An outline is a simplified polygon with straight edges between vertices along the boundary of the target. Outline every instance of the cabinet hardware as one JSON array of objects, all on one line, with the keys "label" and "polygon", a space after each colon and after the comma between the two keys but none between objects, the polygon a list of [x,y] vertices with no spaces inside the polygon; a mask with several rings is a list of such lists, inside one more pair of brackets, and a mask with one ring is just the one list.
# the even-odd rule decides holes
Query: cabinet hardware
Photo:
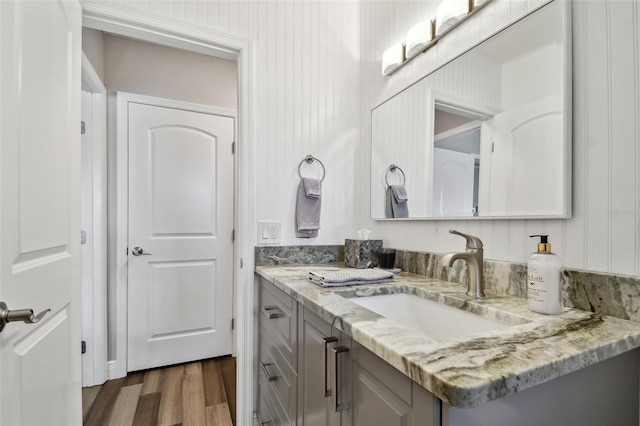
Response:
[{"label": "cabinet hardware", "polygon": [[278,377],[279,376],[271,376],[269,372],[268,371],[267,366],[269,366],[273,364],[271,363],[267,363],[261,362],[260,364],[263,371],[269,382],[276,381]]},{"label": "cabinet hardware", "polygon": [[[283,315],[279,315],[283,312],[276,306],[266,306],[261,309],[262,312],[266,317],[268,320],[279,318]],[[278,311],[276,312],[270,312],[272,311]]]},{"label": "cabinet hardware", "polygon": [[343,353],[350,351],[346,346],[340,346],[332,348],[335,358],[335,390],[336,388],[335,397],[335,413],[350,409],[350,405],[348,401],[346,402],[340,403],[339,392],[340,386],[339,375],[339,355]]},{"label": "cabinet hardware", "polygon": [[329,336],[327,337],[323,337],[324,345],[324,396],[327,397],[332,395],[332,390],[328,388],[328,343],[338,342],[338,338],[334,336]]}]

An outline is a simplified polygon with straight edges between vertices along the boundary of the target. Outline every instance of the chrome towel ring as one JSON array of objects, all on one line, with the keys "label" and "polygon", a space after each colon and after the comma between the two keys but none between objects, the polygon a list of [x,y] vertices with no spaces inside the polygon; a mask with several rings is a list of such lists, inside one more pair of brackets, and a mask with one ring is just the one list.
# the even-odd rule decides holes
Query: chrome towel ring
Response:
[{"label": "chrome towel ring", "polygon": [[325,167],[323,163],[318,159],[311,155],[308,155],[299,163],[298,170],[299,177],[302,178],[301,169],[302,165],[306,162],[308,164],[310,164],[316,161],[319,163],[322,169],[322,176],[320,179],[321,183],[324,180],[326,173]]},{"label": "chrome towel ring", "polygon": [[390,185],[388,181],[388,177],[389,173],[394,173],[398,171],[401,173],[402,177],[402,181],[401,185],[404,185],[406,181],[406,178],[404,173],[402,169],[398,166],[394,164],[391,164],[386,171],[385,176],[385,181],[388,187]]}]

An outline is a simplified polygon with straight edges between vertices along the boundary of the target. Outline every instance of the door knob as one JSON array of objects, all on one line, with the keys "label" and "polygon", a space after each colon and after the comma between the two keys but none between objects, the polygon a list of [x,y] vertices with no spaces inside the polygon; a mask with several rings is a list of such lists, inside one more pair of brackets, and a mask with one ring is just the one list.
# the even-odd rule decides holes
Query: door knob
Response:
[{"label": "door knob", "polygon": [[39,322],[51,309],[47,309],[35,316],[33,310],[31,309],[9,310],[7,306],[4,302],[0,302],[0,332],[2,331],[7,323],[12,322],[21,321],[28,324],[35,323]]},{"label": "door knob", "polygon": [[137,246],[132,249],[132,254],[135,256],[147,255],[151,255],[151,253],[145,253],[143,248]]}]

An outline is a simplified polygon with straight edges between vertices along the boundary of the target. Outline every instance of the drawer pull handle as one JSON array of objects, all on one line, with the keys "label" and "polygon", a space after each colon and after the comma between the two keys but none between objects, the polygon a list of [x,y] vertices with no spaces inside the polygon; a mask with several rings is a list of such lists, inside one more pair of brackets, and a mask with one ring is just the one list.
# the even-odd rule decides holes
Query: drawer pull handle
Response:
[{"label": "drawer pull handle", "polygon": [[331,389],[328,389],[328,344],[338,341],[338,338],[334,336],[330,336],[326,337],[323,337],[324,345],[324,396],[327,397],[332,395]]},{"label": "drawer pull handle", "polygon": [[262,312],[268,320],[279,318],[282,316],[282,311],[276,306],[266,306],[262,308]]},{"label": "drawer pull handle", "polygon": [[267,363],[261,362],[260,364],[263,371],[269,382],[276,381],[278,377],[279,376],[274,376],[270,375],[269,370],[268,372],[267,366],[272,365],[272,363]]},{"label": "drawer pull handle", "polygon": [[350,405],[348,401],[346,402],[340,403],[339,392],[340,387],[339,376],[340,378],[339,370],[339,355],[343,353],[350,351],[346,346],[339,346],[331,349],[334,351],[335,359],[335,386],[336,390],[335,395],[335,413],[350,409]]}]

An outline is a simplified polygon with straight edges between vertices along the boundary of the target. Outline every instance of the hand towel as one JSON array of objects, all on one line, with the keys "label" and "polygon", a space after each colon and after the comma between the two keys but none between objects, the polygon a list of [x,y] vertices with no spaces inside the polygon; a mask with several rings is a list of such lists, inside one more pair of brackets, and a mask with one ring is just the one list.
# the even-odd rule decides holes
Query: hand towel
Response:
[{"label": "hand towel", "polygon": [[[296,234],[298,238],[310,238],[317,237],[320,226],[321,198],[321,181],[316,179],[306,178],[302,178],[299,184],[298,188],[296,204]],[[309,193],[311,197],[307,196],[307,190],[304,188],[309,188]]]},{"label": "hand towel", "polygon": [[344,286],[379,283],[393,281],[395,276],[392,272],[375,269],[344,269],[335,271],[309,271],[309,280],[314,283],[325,287]]},{"label": "hand towel", "polygon": [[321,181],[317,179],[302,178],[303,186],[304,184],[305,195],[307,198],[318,199],[321,197]]},{"label": "hand towel", "polygon": [[388,185],[386,192],[385,217],[389,218],[407,218],[409,217],[406,188],[402,185]]}]

